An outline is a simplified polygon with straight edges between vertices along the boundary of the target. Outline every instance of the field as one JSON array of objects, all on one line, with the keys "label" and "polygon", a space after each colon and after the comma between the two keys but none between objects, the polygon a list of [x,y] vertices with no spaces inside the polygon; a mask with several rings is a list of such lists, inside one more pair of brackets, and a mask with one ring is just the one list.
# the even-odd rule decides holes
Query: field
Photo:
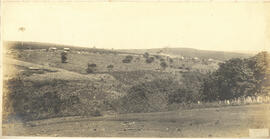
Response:
[{"label": "field", "polygon": [[3,124],[3,135],[36,136],[54,136],[87,137],[101,137],[99,136],[108,137],[248,137],[248,129],[259,128],[270,128],[270,105],[262,105],[233,106],[214,108],[206,108],[187,110],[182,110],[166,112],[131,114],[126,114],[97,117],[74,117],[56,118],[44,120],[33,121],[22,124]]},{"label": "field", "polygon": [[[270,104],[236,105],[232,104],[227,106],[214,103],[198,103],[196,99],[206,73],[217,69],[219,63],[223,62],[219,58],[210,60],[211,56],[205,58],[206,54],[198,59],[194,59],[193,55],[184,59],[162,55],[152,52],[146,58],[143,53],[99,49],[73,48],[67,52],[67,63],[61,63],[61,54],[66,46],[59,46],[44,44],[29,44],[25,43],[23,47],[19,45],[5,50],[4,64],[3,121],[3,135],[34,136],[55,136],[106,137],[248,137],[248,128],[270,128]],[[96,64],[92,73],[87,73],[88,64]],[[131,56],[132,60],[126,63],[122,60]],[[153,62],[146,62],[148,57],[155,57]],[[162,60],[168,64],[166,68],[161,66]],[[229,54],[225,57],[234,57],[235,55]],[[49,50],[55,46],[58,50]],[[108,68],[109,64],[114,67]],[[216,52],[213,57],[217,56]]]}]

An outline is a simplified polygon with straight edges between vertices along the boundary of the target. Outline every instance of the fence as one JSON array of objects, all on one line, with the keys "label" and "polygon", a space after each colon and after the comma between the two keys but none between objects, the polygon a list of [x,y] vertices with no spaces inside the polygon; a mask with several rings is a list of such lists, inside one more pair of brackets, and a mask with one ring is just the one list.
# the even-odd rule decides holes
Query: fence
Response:
[{"label": "fence", "polygon": [[[249,96],[245,97],[241,97],[228,100],[223,100],[218,101],[218,104],[225,105],[234,105],[249,104],[257,104],[270,103],[270,96]],[[199,102],[198,100],[198,104],[201,104],[200,100]]]}]

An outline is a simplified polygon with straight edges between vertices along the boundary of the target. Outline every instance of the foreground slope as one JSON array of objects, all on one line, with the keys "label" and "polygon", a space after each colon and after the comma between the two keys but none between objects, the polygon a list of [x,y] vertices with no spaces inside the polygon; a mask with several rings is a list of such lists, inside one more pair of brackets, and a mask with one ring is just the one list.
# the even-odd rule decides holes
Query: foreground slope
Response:
[{"label": "foreground slope", "polygon": [[206,108],[187,110],[182,110],[167,112],[133,114],[126,114],[93,118],[79,117],[73,117],[59,118],[44,120],[34,121],[23,124],[4,124],[3,129],[3,135],[37,136],[67,136],[74,137],[72,136],[81,137],[248,137],[248,129],[266,128],[270,129],[270,112],[269,114],[270,104],[261,104],[259,105],[233,106],[214,108]]}]

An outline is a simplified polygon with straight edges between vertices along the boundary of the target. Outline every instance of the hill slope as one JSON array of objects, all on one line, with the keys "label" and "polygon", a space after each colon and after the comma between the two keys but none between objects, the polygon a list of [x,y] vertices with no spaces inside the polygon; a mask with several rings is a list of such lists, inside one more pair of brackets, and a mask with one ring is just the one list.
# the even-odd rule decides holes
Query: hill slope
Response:
[{"label": "hill slope", "polygon": [[222,61],[227,60],[233,58],[245,58],[250,57],[253,55],[251,54],[239,53],[235,52],[231,52],[215,51],[200,50],[196,49],[188,48],[155,48],[153,49],[139,49],[121,50],[119,51],[125,52],[129,52],[138,53],[143,54],[141,53],[148,52],[154,54],[161,54],[170,56],[174,57],[178,57],[182,56],[185,57],[192,58],[196,57],[202,59],[213,59]]}]

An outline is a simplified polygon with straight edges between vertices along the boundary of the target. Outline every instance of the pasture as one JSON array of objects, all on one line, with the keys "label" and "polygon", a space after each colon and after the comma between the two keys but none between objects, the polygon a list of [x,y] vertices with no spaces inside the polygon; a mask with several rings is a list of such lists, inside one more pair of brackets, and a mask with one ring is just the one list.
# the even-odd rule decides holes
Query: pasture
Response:
[{"label": "pasture", "polygon": [[[207,72],[216,70],[221,61],[215,60],[208,62],[202,59],[182,59],[151,55],[146,58],[143,53],[120,52],[111,50],[71,48],[67,53],[67,63],[61,63],[62,46],[54,50],[49,47],[35,49],[25,46],[28,49],[11,49],[6,51],[4,59],[3,77],[4,81],[3,102],[3,135],[9,136],[13,135],[24,136],[66,136],[89,137],[208,137],[248,137],[248,128],[270,128],[269,100],[264,104],[250,97],[243,101],[239,99],[210,102],[202,102],[200,91]],[[90,73],[86,72],[89,66],[95,69]],[[168,65],[164,68],[160,64],[165,61]]]},{"label": "pasture", "polygon": [[258,104],[256,105],[232,106],[213,108],[202,108],[187,110],[179,110],[166,112],[144,113],[125,114],[104,116],[100,117],[67,117],[33,121],[24,123],[6,124],[3,125],[3,134],[6,135],[33,136],[59,136],[82,137],[128,137],[248,137],[248,129],[253,128],[270,128],[270,104]]}]

